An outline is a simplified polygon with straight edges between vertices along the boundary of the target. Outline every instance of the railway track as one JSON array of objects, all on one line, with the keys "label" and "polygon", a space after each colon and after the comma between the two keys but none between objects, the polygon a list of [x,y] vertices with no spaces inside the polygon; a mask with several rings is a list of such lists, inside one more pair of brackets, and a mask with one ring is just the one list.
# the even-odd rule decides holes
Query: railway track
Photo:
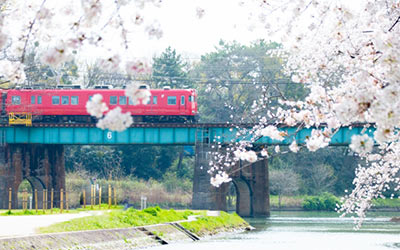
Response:
[{"label": "railway track", "polygon": [[[131,127],[147,127],[145,128],[152,127],[175,127],[173,128],[180,127],[188,128],[192,127],[194,128],[201,127],[239,127],[250,127],[255,125],[253,124],[242,124],[220,123],[186,123],[188,124],[182,123],[135,123],[130,126]],[[34,123],[31,127],[96,127],[96,124],[92,123]],[[18,125],[0,124],[0,127],[27,127],[23,125]]]}]

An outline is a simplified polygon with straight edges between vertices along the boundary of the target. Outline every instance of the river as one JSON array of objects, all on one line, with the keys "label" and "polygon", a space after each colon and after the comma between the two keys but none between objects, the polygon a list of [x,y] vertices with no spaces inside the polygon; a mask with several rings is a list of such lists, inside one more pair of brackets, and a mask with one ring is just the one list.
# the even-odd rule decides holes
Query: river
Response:
[{"label": "river", "polygon": [[394,216],[400,216],[400,213],[370,213],[360,230],[356,231],[353,228],[353,220],[350,218],[339,218],[337,213],[319,212],[273,212],[270,218],[259,219],[247,219],[250,224],[257,229],[253,231],[233,234],[234,233],[207,238],[197,242],[189,243],[179,243],[151,248],[151,250],[212,250],[216,249],[239,250],[345,250],[377,250],[400,249],[400,223],[389,222],[390,218]]}]

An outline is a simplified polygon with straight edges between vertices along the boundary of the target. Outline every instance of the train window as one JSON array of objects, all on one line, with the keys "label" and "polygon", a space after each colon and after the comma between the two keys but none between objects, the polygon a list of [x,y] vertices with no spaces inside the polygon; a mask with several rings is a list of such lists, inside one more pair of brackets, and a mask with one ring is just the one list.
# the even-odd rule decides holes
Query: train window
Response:
[{"label": "train window", "polygon": [[185,105],[185,96],[181,96],[181,105]]},{"label": "train window", "polygon": [[31,96],[31,104],[35,104],[35,100],[36,100],[35,96]]},{"label": "train window", "polygon": [[190,102],[194,102],[195,100],[194,96],[189,96],[188,101]]},{"label": "train window", "polygon": [[157,96],[153,96],[153,104],[157,104]]},{"label": "train window", "polygon": [[89,96],[89,101],[91,101],[93,96]]},{"label": "train window", "polygon": [[129,105],[134,105],[134,104],[131,98],[129,98]]},{"label": "train window", "polygon": [[126,105],[127,103],[127,97],[125,96],[120,96],[119,99],[119,104],[122,105]]},{"label": "train window", "polygon": [[42,104],[42,96],[37,96],[37,104]]},{"label": "train window", "polygon": [[117,103],[117,96],[110,96],[110,104],[112,105],[116,105]]},{"label": "train window", "polygon": [[79,103],[79,97],[77,96],[71,96],[71,105],[78,105]]},{"label": "train window", "polygon": [[12,96],[12,104],[15,105],[20,105],[21,103],[21,97],[19,96]]},{"label": "train window", "polygon": [[176,98],[177,100],[176,96],[168,96],[167,100],[167,104],[170,105],[176,105],[176,100],[177,102]]},{"label": "train window", "polygon": [[148,105],[151,103],[151,99],[149,97],[146,102],[146,103],[143,104]]},{"label": "train window", "polygon": [[61,104],[64,105],[69,105],[69,96],[62,96],[61,99]]},{"label": "train window", "polygon": [[60,102],[60,97],[58,96],[52,96],[52,104],[54,105],[58,105]]}]

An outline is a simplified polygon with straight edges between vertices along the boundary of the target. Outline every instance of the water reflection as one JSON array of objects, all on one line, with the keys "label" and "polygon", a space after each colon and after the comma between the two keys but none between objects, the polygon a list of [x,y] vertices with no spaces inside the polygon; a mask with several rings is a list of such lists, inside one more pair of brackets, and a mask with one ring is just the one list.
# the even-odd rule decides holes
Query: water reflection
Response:
[{"label": "water reflection", "polygon": [[251,232],[245,232],[238,234],[228,234],[211,238],[194,243],[181,243],[152,248],[153,249],[195,250],[200,249],[258,250],[271,249],[276,250],[285,249],[323,250],[354,249],[370,250],[393,249],[400,249],[400,224],[389,221],[392,216],[398,216],[398,213],[371,213],[360,231],[354,231],[353,226],[353,220],[350,218],[339,218],[336,213],[292,212],[277,212],[272,214],[270,218],[264,219],[247,219],[257,229]]}]

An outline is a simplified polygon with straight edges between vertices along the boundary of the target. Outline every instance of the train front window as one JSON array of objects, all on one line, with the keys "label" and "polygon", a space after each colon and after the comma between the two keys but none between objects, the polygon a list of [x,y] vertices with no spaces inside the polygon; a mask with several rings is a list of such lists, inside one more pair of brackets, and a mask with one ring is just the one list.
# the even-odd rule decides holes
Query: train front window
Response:
[{"label": "train front window", "polygon": [[177,102],[176,98],[177,100],[176,96],[168,96],[167,103],[169,105],[176,105],[176,100]]},{"label": "train front window", "polygon": [[62,96],[61,100],[61,104],[64,105],[68,105],[69,103],[69,96]]},{"label": "train front window", "polygon": [[60,97],[58,96],[52,96],[52,104],[55,105],[59,105],[60,103]]},{"label": "train front window", "polygon": [[21,103],[21,97],[19,96],[12,96],[12,104],[15,105],[20,105]]},{"label": "train front window", "polygon": [[77,96],[71,96],[71,105],[78,105],[79,103],[79,97]]},{"label": "train front window", "polygon": [[37,96],[37,104],[42,104],[42,96]]},{"label": "train front window", "polygon": [[31,96],[31,104],[35,104],[35,100],[36,100],[35,96]]},{"label": "train front window", "polygon": [[189,96],[188,101],[190,102],[194,102],[194,96]]},{"label": "train front window", "polygon": [[110,105],[116,105],[117,103],[117,98],[118,100],[117,96],[110,96]]},{"label": "train front window", "polygon": [[120,96],[119,99],[119,104],[122,105],[126,105],[127,103],[127,97],[125,96]]}]

